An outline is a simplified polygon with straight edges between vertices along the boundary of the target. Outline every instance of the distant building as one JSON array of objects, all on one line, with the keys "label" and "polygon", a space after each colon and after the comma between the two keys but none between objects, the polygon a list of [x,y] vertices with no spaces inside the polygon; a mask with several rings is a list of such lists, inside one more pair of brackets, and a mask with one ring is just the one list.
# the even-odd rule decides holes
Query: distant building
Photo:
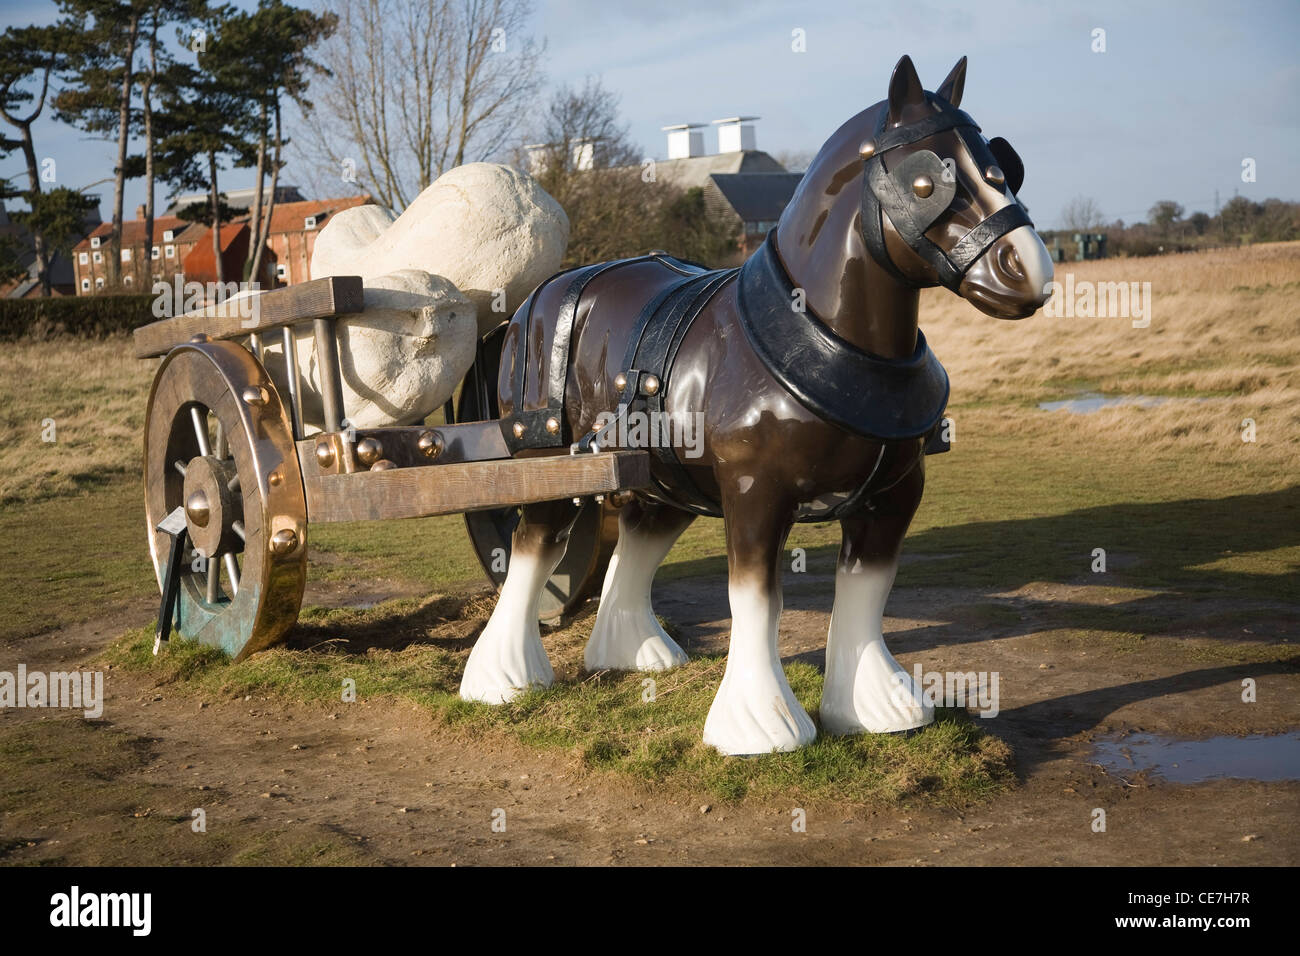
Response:
[{"label": "distant building", "polygon": [[[238,209],[243,207],[250,215],[253,209],[256,192],[254,187],[223,191],[224,199],[228,206]],[[177,195],[171,202],[165,213],[167,215],[178,215],[181,210],[196,204],[201,204],[206,208],[211,202],[210,192]],[[291,185],[279,185],[275,191],[276,203],[298,202],[304,199],[298,187]],[[271,192],[269,184],[263,187],[263,204],[270,202]]]},{"label": "distant building", "polygon": [[[183,273],[182,263],[199,238],[207,234],[207,227],[168,215],[156,216],[153,226],[153,243],[146,249],[143,207],[136,207],[137,219],[122,222],[122,232],[120,273],[123,292],[148,293],[156,280],[171,283],[176,275]],[[76,288],[77,295],[103,294],[112,290],[107,258],[110,253],[111,223],[102,223],[73,248]]]},{"label": "distant building", "polygon": [[292,202],[276,205],[271,220],[268,245],[275,257],[277,285],[291,285],[310,280],[310,261],[317,235],[331,217],[347,209],[375,203],[368,194],[342,198]]},{"label": "distant building", "polygon": [[[0,236],[12,237],[20,248],[19,263],[26,271],[24,275],[0,285],[0,298],[34,298],[42,295],[34,244],[30,233],[26,228],[12,221],[0,200]],[[72,259],[55,251],[50,260],[51,294],[55,296],[71,296],[76,294],[77,278],[74,266],[75,252]],[[86,213],[83,227],[88,234],[101,222],[97,206]]]},{"label": "distant building", "polygon": [[662,127],[667,134],[668,159],[655,162],[655,173],[658,180],[672,183],[684,189],[699,188],[703,190],[706,207],[714,214],[734,221],[741,236],[739,247],[745,255],[754,250],[776,224],[802,178],[802,174],[790,172],[771,155],[757,148],[753,124],[759,117],[737,116],[712,121],[717,130],[718,153],[704,153],[703,124],[683,123]]},{"label": "distant building", "polygon": [[[174,213],[209,197],[196,194],[178,197],[165,213],[155,218],[152,247],[145,249],[143,207],[136,208],[136,219],[122,222],[121,292],[149,292],[158,281],[171,284],[179,274],[183,281],[216,282],[216,271],[210,227],[179,218]],[[309,267],[316,236],[331,216],[342,210],[374,202],[368,195],[322,200],[303,200],[295,186],[279,187],[269,226],[268,247],[263,259],[261,285],[265,288],[294,284],[310,279]],[[233,208],[249,208],[249,212],[221,225],[220,234],[222,264],[225,282],[240,282],[253,238],[250,219],[254,189],[227,191],[225,201]],[[75,276],[71,284],[79,295],[101,294],[110,291],[107,261],[112,224],[103,222],[73,249]]]}]

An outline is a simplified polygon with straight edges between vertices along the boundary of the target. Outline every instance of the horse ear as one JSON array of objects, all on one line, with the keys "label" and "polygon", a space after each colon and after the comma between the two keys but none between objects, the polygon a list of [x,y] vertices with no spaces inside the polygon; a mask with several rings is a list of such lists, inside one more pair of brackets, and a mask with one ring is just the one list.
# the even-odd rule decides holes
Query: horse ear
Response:
[{"label": "horse ear", "polygon": [[891,124],[900,121],[905,106],[925,103],[925,93],[916,70],[909,56],[904,55],[898,62],[894,69],[889,86],[888,102],[889,106],[888,119]]},{"label": "horse ear", "polygon": [[940,96],[947,100],[954,107],[958,107],[963,94],[967,64],[967,57],[963,56],[953,68],[936,92]]}]

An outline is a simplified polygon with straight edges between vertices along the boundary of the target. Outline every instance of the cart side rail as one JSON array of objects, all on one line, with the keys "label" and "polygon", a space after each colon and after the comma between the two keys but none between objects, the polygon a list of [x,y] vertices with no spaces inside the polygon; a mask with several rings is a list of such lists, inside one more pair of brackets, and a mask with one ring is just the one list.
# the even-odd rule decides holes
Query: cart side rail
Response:
[{"label": "cart side rail", "polygon": [[227,301],[154,322],[136,329],[133,334],[136,358],[159,357],[201,333],[212,339],[235,339],[302,322],[361,312],[364,306],[361,276],[332,276],[260,293],[248,300]]}]

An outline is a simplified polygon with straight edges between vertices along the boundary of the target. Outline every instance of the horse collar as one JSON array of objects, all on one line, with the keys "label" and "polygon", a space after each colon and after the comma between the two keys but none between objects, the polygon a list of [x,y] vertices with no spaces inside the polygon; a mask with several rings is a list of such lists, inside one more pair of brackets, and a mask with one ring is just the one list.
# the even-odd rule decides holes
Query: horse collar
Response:
[{"label": "horse collar", "polygon": [[778,257],[774,243],[775,229],[741,269],[738,286],[740,323],[750,343],[765,367],[791,394],[817,416],[859,436],[882,441],[903,441],[922,437],[939,425],[950,392],[948,376],[919,330],[915,352],[907,359],[891,360],[869,354],[841,338],[812,313],[794,309],[794,286]]}]

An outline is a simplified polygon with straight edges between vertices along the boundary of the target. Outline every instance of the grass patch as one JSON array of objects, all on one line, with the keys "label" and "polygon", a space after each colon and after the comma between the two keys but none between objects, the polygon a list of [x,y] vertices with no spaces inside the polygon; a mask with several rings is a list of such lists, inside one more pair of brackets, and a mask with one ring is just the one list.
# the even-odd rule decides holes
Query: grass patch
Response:
[{"label": "grass patch", "polygon": [[[750,758],[724,757],[699,741],[704,722],[726,662],[720,657],[701,657],[670,673],[655,675],[654,702],[644,701],[646,675],[602,672],[527,693],[507,706],[492,707],[465,702],[456,695],[468,642],[431,640],[359,653],[341,652],[329,643],[315,649],[273,649],[234,665],[215,650],[178,641],[154,659],[148,629],[129,632],[106,653],[109,662],[186,692],[235,698],[256,695],[338,705],[344,679],[354,680],[358,697],[412,700],[440,724],[471,737],[500,733],[531,747],[566,754],[589,772],[619,774],[647,784],[665,785],[727,801],[776,798],[886,806],[917,801],[953,806],[969,805],[1007,789],[1014,780],[1011,751],[1004,742],[981,731],[963,711],[941,710],[935,723],[912,734],[822,738],[796,753]],[[804,708],[815,715],[822,689],[821,672],[804,662],[785,666],[791,686]],[[378,628],[410,617],[411,602],[394,602],[366,612],[366,624]],[[584,641],[591,617],[547,635],[548,643]],[[348,620],[348,613],[318,612],[308,616],[308,624],[325,628]]]}]

